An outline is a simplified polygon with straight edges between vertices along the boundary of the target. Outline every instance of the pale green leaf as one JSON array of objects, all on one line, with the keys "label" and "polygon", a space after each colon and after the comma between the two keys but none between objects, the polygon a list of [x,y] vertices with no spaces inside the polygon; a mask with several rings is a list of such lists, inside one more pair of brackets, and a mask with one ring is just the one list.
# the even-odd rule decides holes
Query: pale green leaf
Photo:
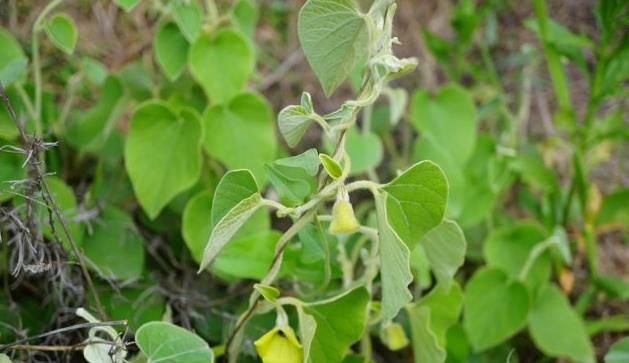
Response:
[{"label": "pale green leaf", "polygon": [[262,96],[252,93],[243,93],[232,99],[229,103],[210,107],[205,113],[204,117],[205,131],[204,146],[208,153],[222,162],[230,169],[238,169],[242,168],[251,170],[261,185],[265,185],[266,177],[264,167],[266,163],[274,160],[277,148],[277,142],[274,131],[272,110],[269,104]]},{"label": "pale green leaf", "polygon": [[225,174],[219,183],[214,196],[211,219],[212,231],[205,247],[199,271],[204,269],[213,262],[220,252],[242,226],[255,212],[262,204],[262,199],[253,175],[247,170],[234,170]]},{"label": "pale green leaf", "polygon": [[465,258],[466,244],[466,240],[462,230],[454,221],[448,220],[444,220],[443,222],[426,233],[420,242],[423,247],[432,268],[438,281],[447,288],[452,280],[458,268],[462,266]]},{"label": "pale green leaf", "polygon": [[2,353],[0,353],[0,363],[12,363],[12,360],[6,354]]},{"label": "pale green leaf", "polygon": [[566,297],[555,286],[547,285],[539,292],[532,306],[529,316],[529,330],[532,338],[538,348],[547,355],[553,357],[565,357],[580,363],[595,363],[593,348],[586,331],[584,323],[578,314],[574,311]]},{"label": "pale green leaf", "polygon": [[431,328],[431,313],[429,308],[418,306],[416,307],[410,307],[406,309],[411,327],[411,338],[413,349],[415,363],[445,363],[446,355],[444,348],[440,346],[437,337]]},{"label": "pale green leaf", "polygon": [[468,282],[465,291],[464,318],[464,327],[471,343],[476,351],[482,351],[499,344],[503,342],[515,334],[526,325],[526,321],[529,310],[529,294],[525,286],[518,281],[511,281],[505,273],[500,270],[492,268],[484,268],[477,271]]},{"label": "pale green leaf", "polygon": [[380,261],[380,269],[382,288],[382,319],[386,321],[394,318],[402,307],[412,300],[412,296],[407,286],[412,282],[413,277],[410,271],[410,252],[408,248],[389,224],[387,216],[388,209],[384,205],[388,203],[386,194],[376,196],[376,205],[377,221],[379,237]]},{"label": "pale green leaf", "polygon": [[126,168],[139,202],[150,218],[154,219],[165,206],[177,195],[193,185],[200,176],[201,166],[201,153],[200,146],[202,129],[199,118],[195,112],[185,109],[176,115],[165,103],[157,101],[150,101],[143,104],[136,109],[131,118],[125,152]]},{"label": "pale green leaf", "polygon": [[189,42],[194,42],[200,33],[202,28],[202,12],[197,1],[195,0],[180,0],[176,1],[171,1],[170,4],[174,19],[178,27]]},{"label": "pale green leaf", "polygon": [[319,79],[326,95],[331,95],[335,90],[351,73],[356,64],[367,56],[369,37],[366,21],[364,15],[360,14],[353,0],[308,0],[301,10],[298,19],[298,35],[308,61]]},{"label": "pale green leaf", "polygon": [[78,36],[76,26],[73,19],[65,13],[58,13],[54,15],[46,22],[45,27],[46,32],[50,40],[60,49],[69,55],[73,53],[75,48]]},{"label": "pale green leaf", "polygon": [[260,284],[254,284],[254,288],[264,297],[264,299],[271,303],[275,304],[280,295],[280,291],[276,288],[272,286],[268,285]]},{"label": "pale green leaf", "polygon": [[629,362],[629,336],[624,338],[620,339],[613,344],[605,356],[605,363],[625,363]]},{"label": "pale green leaf", "polygon": [[389,196],[386,207],[390,225],[408,247],[412,249],[425,233],[442,222],[444,216],[448,194],[448,185],[444,174],[440,167],[429,161],[424,161],[414,165],[382,188]]},{"label": "pale green leaf", "polygon": [[[329,363],[340,363],[349,351],[350,346],[357,342],[363,334],[366,327],[367,311],[367,305],[369,301],[369,295],[365,287],[358,287],[343,294],[322,302],[311,303],[304,306],[304,313],[312,317],[316,323],[316,328],[309,350],[310,363],[324,362]],[[305,318],[302,322],[311,325],[306,329],[312,332],[312,319]]]},{"label": "pale green leaf", "polygon": [[309,126],[313,121],[313,113],[301,105],[292,105],[281,110],[278,116],[278,127],[281,133],[289,147],[295,147],[299,142],[307,130]]},{"label": "pale green leaf", "polygon": [[203,33],[197,38],[190,49],[188,57],[190,70],[192,74],[202,87],[212,102],[216,104],[228,102],[242,90],[254,67],[254,55],[249,43],[239,32],[229,29],[224,29],[210,34]]},{"label": "pale green leaf", "polygon": [[316,177],[319,167],[319,159],[316,149],[310,149],[299,155],[276,160],[271,163],[266,164],[265,168],[269,179],[279,195],[281,202],[285,205],[293,207],[301,203],[315,191],[316,187]]},{"label": "pale green leaf", "polygon": [[156,59],[161,69],[170,81],[176,80],[184,70],[186,65],[189,46],[188,42],[175,23],[168,22],[161,24],[155,34],[154,45],[154,50]]},{"label": "pale green leaf", "polygon": [[148,358],[148,362],[155,363],[214,363],[214,356],[212,351],[206,342],[200,337],[193,333],[173,324],[164,322],[149,322],[140,327],[135,335],[136,343],[140,349]]},{"label": "pale green leaf", "polygon": [[94,228],[91,234],[86,235],[83,241],[83,250],[92,268],[105,278],[111,279],[128,280],[140,278],[144,269],[144,260],[145,256],[142,237],[137,230],[131,217],[125,212],[111,206],[105,209],[93,223]]},{"label": "pale green leaf", "polygon": [[0,28],[0,80],[5,87],[17,80],[24,74],[28,61],[19,43],[8,31],[1,27]]}]

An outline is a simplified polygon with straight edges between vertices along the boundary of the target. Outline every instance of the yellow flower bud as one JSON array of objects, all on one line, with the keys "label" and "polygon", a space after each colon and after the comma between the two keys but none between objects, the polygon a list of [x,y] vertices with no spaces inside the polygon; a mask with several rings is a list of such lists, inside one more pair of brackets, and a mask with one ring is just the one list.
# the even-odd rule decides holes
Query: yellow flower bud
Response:
[{"label": "yellow flower bud", "polygon": [[381,335],[381,339],[388,348],[393,351],[399,350],[407,346],[409,343],[408,339],[403,328],[400,324],[396,323],[392,323],[382,328]]},{"label": "yellow flower bud", "polygon": [[275,328],[264,335],[254,342],[255,347],[258,354],[264,363],[302,363],[303,359],[303,351],[302,346],[297,339],[293,330],[288,326],[275,327]]},{"label": "yellow flower bud", "polygon": [[337,199],[333,207],[332,214],[332,221],[329,227],[329,232],[333,234],[351,233],[357,231],[360,226],[354,214],[352,205],[349,201],[341,199]]}]

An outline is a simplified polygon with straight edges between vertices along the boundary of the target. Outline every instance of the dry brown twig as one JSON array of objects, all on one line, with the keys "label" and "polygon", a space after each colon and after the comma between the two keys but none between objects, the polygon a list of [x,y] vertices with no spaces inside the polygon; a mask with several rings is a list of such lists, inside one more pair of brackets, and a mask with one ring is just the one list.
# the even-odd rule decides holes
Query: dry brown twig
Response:
[{"label": "dry brown twig", "polygon": [[11,104],[2,82],[0,82],[0,96],[9,115],[18,130],[23,147],[28,151],[27,163],[33,173],[34,180],[42,195],[50,216],[53,216],[59,221],[64,235],[70,243],[73,253],[77,259],[79,266],[94,300],[98,314],[102,320],[108,320],[105,312],[86,265],[84,257],[79,248],[76,242],[69,231],[67,224],[55,200],[51,193],[48,185],[45,180],[44,175],[40,167],[38,155],[44,148],[42,141],[35,137],[28,135],[25,131],[23,126],[19,121]]}]

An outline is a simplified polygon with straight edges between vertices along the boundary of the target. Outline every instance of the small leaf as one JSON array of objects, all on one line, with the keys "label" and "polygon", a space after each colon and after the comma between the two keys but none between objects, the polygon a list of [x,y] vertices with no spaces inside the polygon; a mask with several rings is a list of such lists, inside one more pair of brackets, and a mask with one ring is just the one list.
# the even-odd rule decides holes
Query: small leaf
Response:
[{"label": "small leaf", "polygon": [[127,12],[129,12],[142,0],[113,0],[116,5],[117,5]]},{"label": "small leaf", "polygon": [[408,315],[411,328],[411,332],[414,357],[414,363],[421,363],[427,362],[436,363],[445,363],[446,355],[444,348],[439,345],[437,338],[431,327],[431,314],[429,309],[425,307],[413,307],[406,310]]},{"label": "small leaf", "polygon": [[202,132],[200,121],[197,114],[187,109],[181,110],[180,114],[175,114],[165,103],[157,101],[151,101],[141,105],[136,109],[131,118],[125,153],[126,168],[132,183],[136,195],[142,207],[151,219],[155,219],[160,212],[174,197],[194,184],[200,176],[201,164],[200,140]]},{"label": "small leaf", "polygon": [[476,351],[482,351],[499,344],[515,334],[526,325],[526,321],[529,310],[529,294],[525,286],[518,281],[510,281],[507,275],[498,269],[490,268],[484,268],[477,271],[468,282],[465,291],[464,318],[464,327],[472,345]]},{"label": "small leaf", "polygon": [[50,18],[45,25],[45,29],[50,40],[59,48],[69,55],[73,53],[75,48],[78,36],[76,26],[73,19],[64,13],[57,13]]},{"label": "small leaf", "polygon": [[412,296],[407,286],[412,282],[413,277],[410,271],[410,252],[408,248],[402,241],[395,231],[389,224],[387,216],[388,209],[384,206],[388,203],[386,194],[376,196],[376,208],[379,237],[380,261],[380,270],[382,285],[382,319],[385,321],[392,320],[398,313],[402,307],[412,300]]},{"label": "small leaf", "polygon": [[209,239],[205,247],[199,271],[201,271],[211,264],[221,251],[234,235],[251,216],[262,204],[262,199],[253,175],[247,170],[234,170],[226,173],[218,184],[214,197],[211,220],[213,228]]},{"label": "small leaf", "polygon": [[205,129],[204,147],[209,154],[222,162],[230,169],[247,169],[251,171],[262,186],[266,181],[265,164],[273,160],[276,156],[277,142],[274,131],[273,118],[271,107],[263,97],[254,93],[242,93],[235,97],[227,104],[216,105],[207,109],[203,118]]},{"label": "small leaf", "polygon": [[173,22],[168,22],[160,25],[155,35],[154,45],[155,57],[161,69],[170,81],[176,80],[184,70],[186,65],[189,45],[186,39],[177,26]]},{"label": "small leaf", "polygon": [[443,171],[435,164],[429,161],[424,161],[414,165],[382,188],[390,196],[387,200],[387,211],[389,223],[405,244],[411,249],[416,245],[425,233],[442,222],[444,216],[448,194],[448,185]]},{"label": "small leaf", "polygon": [[164,322],[149,322],[140,327],[135,335],[136,343],[140,349],[148,358],[148,362],[173,363],[214,363],[214,356],[208,344],[200,337],[193,333],[173,324]]},{"label": "small leaf", "polygon": [[569,302],[559,289],[549,284],[543,288],[535,299],[529,315],[529,329],[533,340],[538,348],[547,355],[553,357],[566,357],[578,362],[589,363],[595,362],[593,348],[586,331],[585,326],[579,315],[574,311]]},{"label": "small leaf", "polygon": [[429,308],[430,314],[430,327],[432,331],[437,337],[438,342],[441,347],[445,347],[447,334],[450,328],[458,322],[462,311],[464,296],[460,286],[454,281],[448,289],[442,285],[438,285],[417,303],[415,307],[424,307]]},{"label": "small leaf", "polygon": [[144,269],[144,243],[131,218],[127,213],[111,206],[105,209],[96,221],[93,232],[85,237],[83,243],[83,248],[85,255],[92,264],[91,266],[103,277],[109,279],[129,280],[140,278]]},{"label": "small leaf", "polygon": [[190,1],[180,0],[170,2],[171,9],[173,13],[173,17],[177,25],[185,37],[190,43],[194,42],[200,33],[202,28],[202,13],[197,1]]},{"label": "small leaf", "polygon": [[273,304],[276,302],[280,295],[280,291],[276,288],[272,286],[261,284],[254,284],[254,288],[264,297],[264,299]]},{"label": "small leaf", "polygon": [[239,32],[227,28],[211,34],[201,34],[191,46],[189,56],[189,66],[192,74],[202,87],[212,102],[216,104],[228,102],[242,90],[254,67],[254,55],[249,43]]},{"label": "small leaf", "polygon": [[28,61],[18,41],[7,31],[4,28],[0,27],[0,80],[5,87],[22,77],[26,68]]},{"label": "small leaf", "polygon": [[269,179],[278,193],[282,203],[290,207],[300,204],[316,190],[316,176],[320,165],[316,149],[310,149],[299,155],[276,160],[271,163],[267,163],[265,167],[268,175]]},{"label": "small leaf", "polygon": [[607,353],[604,358],[604,363],[624,363],[629,362],[629,337],[625,337],[617,341],[612,345]]},{"label": "small leaf", "polygon": [[[358,287],[339,296],[320,302],[307,304],[304,308],[304,313],[310,317],[316,322],[316,330],[308,351],[304,340],[305,357],[310,356],[310,363],[324,362],[329,363],[340,363],[348,352],[351,345],[357,342],[363,334],[366,326],[367,312],[367,305],[369,301],[369,295],[365,287]],[[303,321],[312,323],[312,319]]]},{"label": "small leaf", "polygon": [[289,147],[295,147],[299,142],[313,121],[313,111],[307,109],[302,105],[292,105],[281,110],[278,116],[278,127],[281,133]]},{"label": "small leaf", "polygon": [[351,73],[357,63],[367,56],[369,36],[365,19],[359,12],[353,0],[308,0],[301,10],[298,19],[298,35],[308,61],[319,79],[326,95],[330,96],[336,89]]},{"label": "small leaf", "polygon": [[466,240],[463,232],[456,222],[448,220],[444,220],[441,224],[433,228],[425,234],[420,242],[424,249],[431,266],[439,283],[448,288],[458,268],[462,266],[465,258],[466,244]]},{"label": "small leaf", "polygon": [[336,179],[342,176],[343,171],[341,167],[338,162],[328,155],[323,153],[319,153],[319,158],[326,171],[332,178]]}]

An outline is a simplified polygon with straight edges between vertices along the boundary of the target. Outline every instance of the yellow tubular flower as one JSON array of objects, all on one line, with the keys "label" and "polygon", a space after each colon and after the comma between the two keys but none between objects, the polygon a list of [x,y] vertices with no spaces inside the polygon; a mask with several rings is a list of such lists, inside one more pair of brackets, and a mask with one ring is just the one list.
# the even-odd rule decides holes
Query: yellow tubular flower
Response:
[{"label": "yellow tubular flower", "polygon": [[275,327],[275,328],[264,335],[254,342],[255,347],[258,354],[264,363],[302,363],[303,359],[303,351],[302,346],[295,335],[293,329],[288,326]]},{"label": "yellow tubular flower", "polygon": [[383,328],[381,334],[381,338],[383,342],[390,350],[394,351],[399,350],[407,346],[409,343],[408,339],[403,328],[400,324],[396,323],[392,323]]},{"label": "yellow tubular flower", "polygon": [[353,208],[351,203],[347,200],[337,199],[333,206],[332,215],[332,221],[329,227],[329,232],[333,234],[353,233],[358,230],[360,226],[354,214]]}]

